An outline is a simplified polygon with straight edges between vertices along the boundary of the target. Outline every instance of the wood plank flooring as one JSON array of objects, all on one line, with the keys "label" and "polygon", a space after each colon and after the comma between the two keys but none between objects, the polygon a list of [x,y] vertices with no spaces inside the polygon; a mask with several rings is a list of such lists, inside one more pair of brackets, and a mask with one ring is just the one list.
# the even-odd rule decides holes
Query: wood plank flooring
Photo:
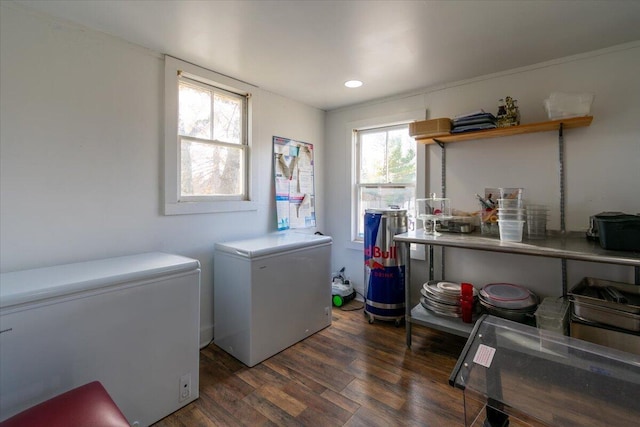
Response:
[{"label": "wood plank flooring", "polygon": [[465,343],[463,338],[417,326],[413,327],[412,349],[406,348],[404,327],[397,327],[391,322],[367,323],[362,310],[344,311],[334,308],[331,326],[298,343],[252,368],[248,368],[213,344],[200,351],[200,399],[153,425],[157,427],[238,426],[463,426],[463,407],[462,392],[448,385],[448,378]]}]

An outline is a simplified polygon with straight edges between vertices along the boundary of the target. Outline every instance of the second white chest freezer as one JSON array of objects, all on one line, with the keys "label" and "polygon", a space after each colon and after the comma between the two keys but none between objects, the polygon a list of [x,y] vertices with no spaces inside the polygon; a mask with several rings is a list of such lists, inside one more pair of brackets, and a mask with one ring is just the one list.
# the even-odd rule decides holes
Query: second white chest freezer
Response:
[{"label": "second white chest freezer", "polygon": [[330,237],[288,231],[269,234],[260,238],[215,244],[214,261],[214,343],[245,364],[251,367],[331,324],[331,286],[330,255],[332,241]]},{"label": "second white chest freezer", "polygon": [[[8,418],[26,409],[71,389],[96,380],[101,382],[131,425],[149,426],[197,398],[199,393],[200,267],[199,260],[164,253],[139,254],[0,274],[0,421]],[[188,385],[183,389],[183,379]]]}]

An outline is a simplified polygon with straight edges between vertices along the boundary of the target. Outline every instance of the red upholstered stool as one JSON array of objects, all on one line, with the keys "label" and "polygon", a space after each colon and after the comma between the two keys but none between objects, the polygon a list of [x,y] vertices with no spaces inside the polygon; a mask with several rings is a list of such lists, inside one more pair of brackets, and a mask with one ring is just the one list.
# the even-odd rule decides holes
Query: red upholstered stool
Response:
[{"label": "red upholstered stool", "polygon": [[94,381],[52,398],[20,413],[0,423],[0,427],[127,427],[131,427],[100,382]]}]

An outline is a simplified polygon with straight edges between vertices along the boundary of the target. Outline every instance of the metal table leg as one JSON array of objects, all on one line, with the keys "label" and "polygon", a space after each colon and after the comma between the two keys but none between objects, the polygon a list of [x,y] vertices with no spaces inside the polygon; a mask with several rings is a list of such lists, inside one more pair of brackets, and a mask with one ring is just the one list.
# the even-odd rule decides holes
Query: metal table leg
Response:
[{"label": "metal table leg", "polygon": [[411,284],[410,275],[410,265],[411,261],[410,252],[410,243],[406,242],[402,244],[405,244],[404,253],[406,254],[405,271],[405,317],[406,339],[407,348],[411,348],[412,335],[411,334],[411,301],[410,282]]}]

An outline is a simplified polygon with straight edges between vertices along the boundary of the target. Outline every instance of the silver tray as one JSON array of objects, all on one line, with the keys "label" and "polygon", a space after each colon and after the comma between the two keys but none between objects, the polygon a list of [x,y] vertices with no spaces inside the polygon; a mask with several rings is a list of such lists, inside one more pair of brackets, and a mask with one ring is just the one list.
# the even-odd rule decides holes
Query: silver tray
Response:
[{"label": "silver tray", "polygon": [[447,309],[443,310],[434,306],[430,301],[423,297],[420,301],[422,306],[426,309],[436,314],[449,317],[453,317],[457,318],[462,317],[461,311],[454,311]]},{"label": "silver tray", "polygon": [[[589,277],[585,277],[575,286],[568,293],[572,300],[579,303],[584,303],[634,314],[640,314],[640,286],[636,285],[593,278]],[[612,301],[608,301],[594,294],[593,291],[608,286],[613,287],[623,293],[630,301],[626,304],[619,303]]]},{"label": "silver tray", "polygon": [[596,322],[636,332],[640,331],[640,315],[627,312],[585,302],[573,300],[573,314],[579,318],[589,321]]},{"label": "silver tray", "polygon": [[424,288],[420,290],[422,296],[431,301],[433,301],[444,305],[453,306],[460,306],[459,299],[460,298],[454,299],[446,299],[434,294],[433,294]]}]

